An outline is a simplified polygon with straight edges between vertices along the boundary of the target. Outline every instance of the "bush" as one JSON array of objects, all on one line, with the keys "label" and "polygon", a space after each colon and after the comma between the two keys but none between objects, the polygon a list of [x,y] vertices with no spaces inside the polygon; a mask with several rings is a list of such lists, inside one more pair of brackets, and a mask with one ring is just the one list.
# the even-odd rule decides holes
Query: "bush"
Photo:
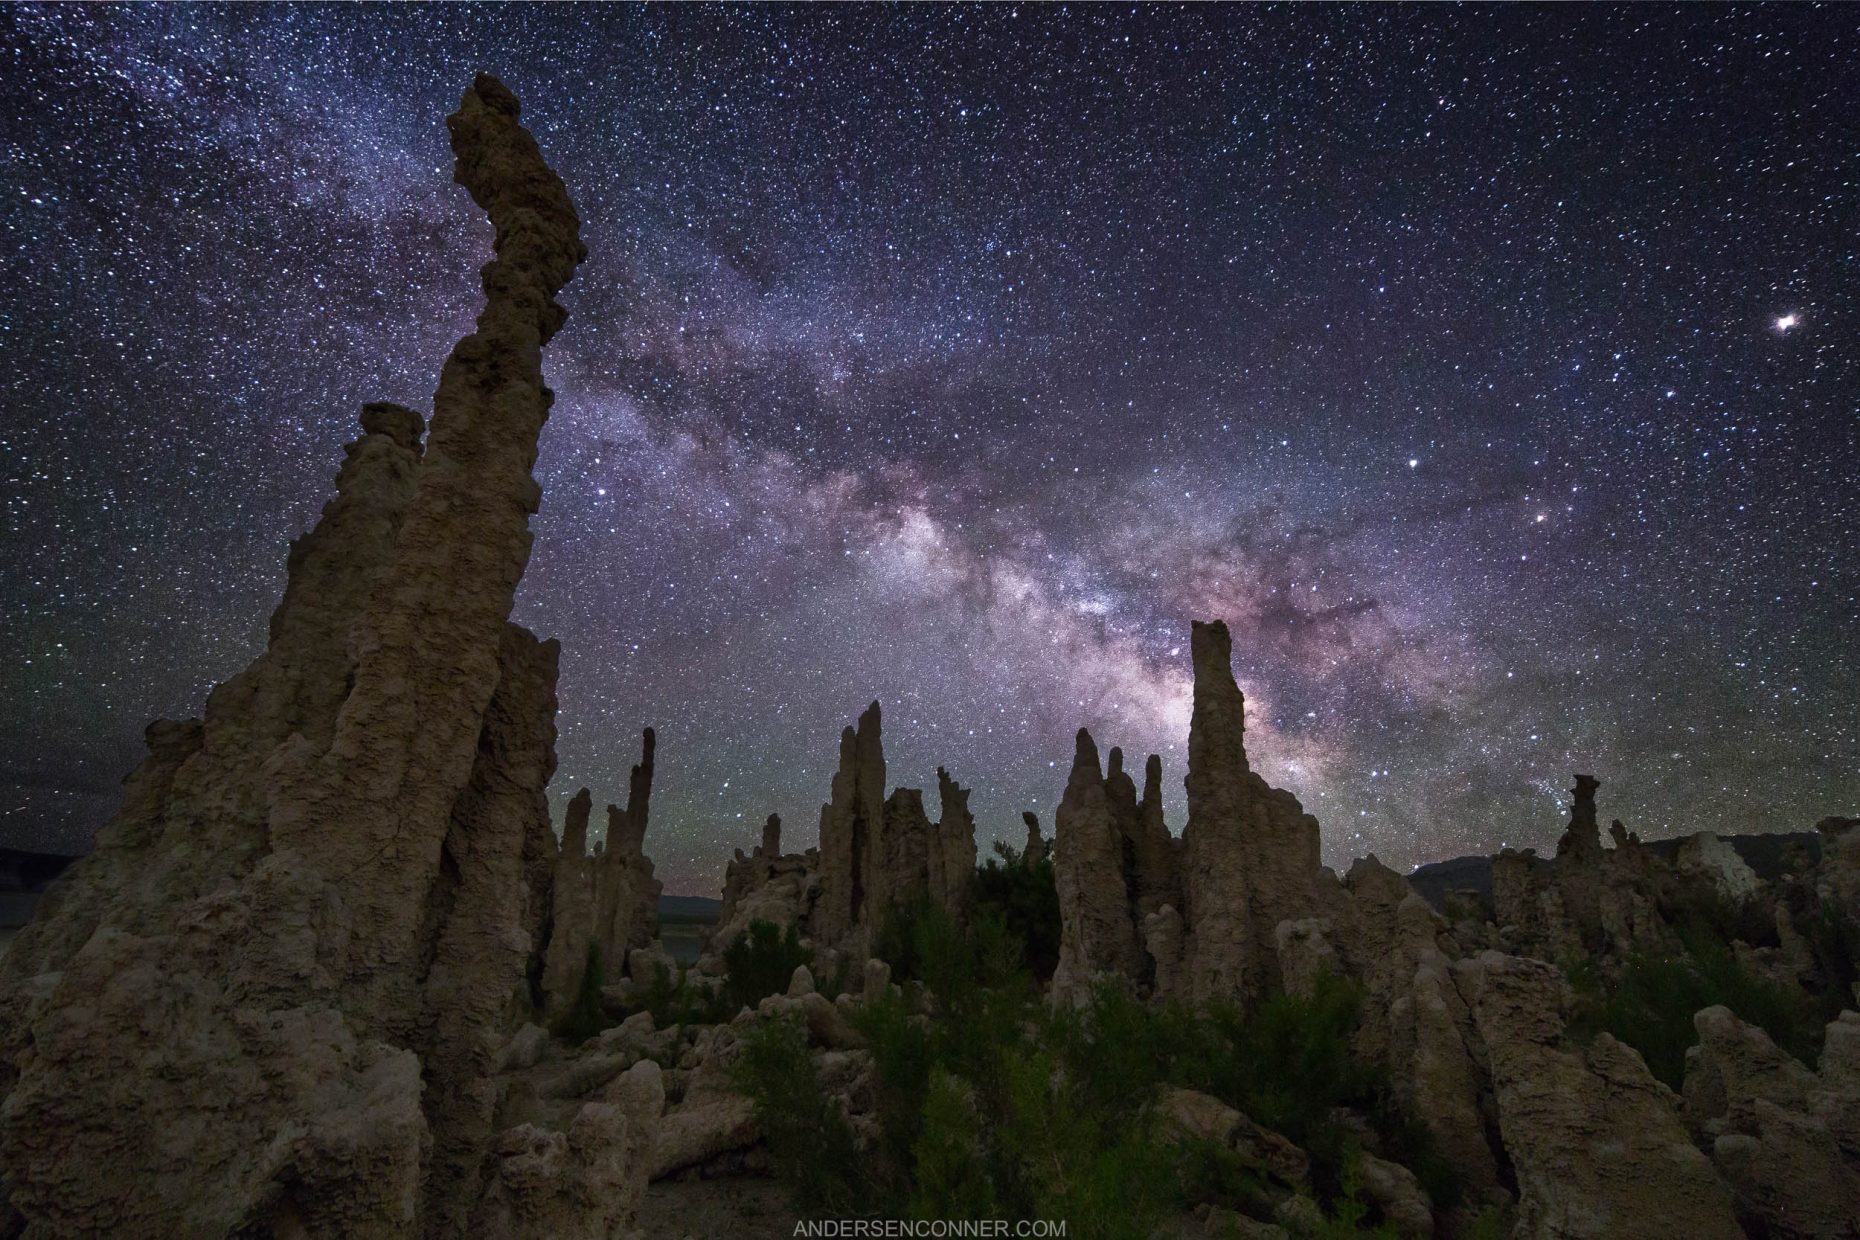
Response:
[{"label": "bush", "polygon": [[932,1071],[922,1105],[920,1131],[912,1144],[913,1180],[909,1216],[921,1219],[976,1219],[996,1217],[997,1204],[989,1171],[991,1160],[985,1156],[982,1124],[971,1090],[959,1079],[941,1067]]},{"label": "bush", "polygon": [[804,1032],[795,1021],[767,1021],[752,1027],[732,1068],[733,1083],[752,1103],[757,1124],[765,1139],[775,1171],[789,1186],[796,1210],[803,1214],[848,1214],[870,1206],[868,1183],[861,1170],[857,1142],[846,1117],[821,1086]]},{"label": "bush", "polygon": [[996,856],[989,858],[971,879],[971,909],[978,911],[990,911],[999,916],[1009,936],[1019,942],[1025,965],[1042,983],[1051,979],[1059,959],[1060,917],[1054,868],[1050,855],[1029,866],[1013,847],[998,840],[994,847]]},{"label": "bush", "polygon": [[756,1006],[764,997],[786,991],[796,967],[813,963],[813,952],[800,944],[798,928],[791,924],[783,931],[770,922],[758,919],[726,949],[723,957],[726,971],[725,996],[730,1011]]},{"label": "bush", "polygon": [[577,1044],[584,1042],[609,1026],[603,1004],[604,973],[602,956],[598,945],[592,941],[588,944],[584,969],[573,1000],[552,1025],[552,1032],[559,1038]]},{"label": "bush", "polygon": [[652,980],[635,990],[631,1004],[633,1010],[645,1010],[652,1014],[655,1027],[661,1029],[683,1024],[699,1025],[725,1022],[736,1013],[722,987],[711,989],[691,983],[687,971],[681,968],[675,977],[663,962],[657,964]]},{"label": "bush", "polygon": [[[1195,1202],[1215,1202],[1255,1217],[1269,1217],[1278,1189],[1217,1142],[1183,1142],[1163,1130],[1154,1103],[1160,1084],[1182,1085],[1214,1094],[1313,1151],[1315,1189],[1333,1211],[1330,1235],[1358,1234],[1369,1213],[1353,1192],[1352,1148],[1332,1112],[1348,1106],[1368,1116],[1388,1151],[1413,1168],[1445,1209],[1459,1192],[1424,1131],[1391,1106],[1385,1080],[1351,1056],[1359,993],[1341,980],[1322,978],[1310,999],[1285,996],[1265,1001],[1249,1017],[1230,1006],[1145,1005],[1124,988],[1106,984],[1079,1009],[1048,1007],[1026,966],[1021,940],[998,905],[976,904],[966,930],[925,900],[890,911],[877,944],[901,980],[921,982],[932,1000],[925,1014],[901,993],[869,997],[850,1013],[873,1055],[879,1140],[863,1164],[847,1164],[841,1144],[845,1122],[833,1102],[822,1100],[800,1034],[762,1035],[743,1069],[759,1110],[783,1111],[769,1144],[802,1209],[834,1209],[854,1195],[866,1212],[923,1218],[1065,1218],[1079,1235],[1144,1238]],[[822,1116],[828,1135],[811,1139],[790,1116]]]},{"label": "bush", "polygon": [[1817,1060],[1823,1028],[1820,1014],[1813,1002],[1799,990],[1770,981],[1751,970],[1728,948],[1708,937],[1694,935],[1692,950],[1671,956],[1638,951],[1623,962],[1618,979],[1611,982],[1587,962],[1568,970],[1577,999],[1570,1030],[1582,1041],[1604,1031],[1639,1052],[1654,1076],[1675,1090],[1683,1086],[1685,1053],[1697,1040],[1693,1016],[1706,1006],[1725,1005],[1738,1017],[1765,1030],[1778,1046],[1812,1067]]}]

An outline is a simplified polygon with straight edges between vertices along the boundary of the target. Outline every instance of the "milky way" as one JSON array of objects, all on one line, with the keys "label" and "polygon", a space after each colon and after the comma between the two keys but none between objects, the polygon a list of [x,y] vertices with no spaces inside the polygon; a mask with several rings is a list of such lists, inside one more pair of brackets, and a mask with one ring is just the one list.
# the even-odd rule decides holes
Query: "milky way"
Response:
[{"label": "milky way", "polygon": [[1188,717],[1188,621],[1221,615],[1232,625],[1255,763],[1320,817],[1331,864],[1372,850],[1395,866],[1553,839],[1574,769],[1603,779],[1602,812],[1644,833],[1797,829],[1860,803],[1860,516],[1860,22],[1853,8],[1035,8],[8,8],[0,13],[0,345],[4,350],[0,843],[76,851],[108,814],[148,718],[186,716],[260,649],[291,536],[313,522],[366,399],[428,407],[441,360],[473,316],[490,229],[451,179],[443,118],[477,69],[503,76],[580,206],[591,257],[563,299],[572,316],[545,360],[557,397],[537,465],[545,496],[515,619],[563,642],[557,807],[581,784],[618,799],[644,723],[660,729],[651,852],[671,891],[714,891],[724,858],[774,809],[810,844],[843,724],[880,699],[893,783],[932,787],[938,763],[970,785],[982,836],[1019,836],[1019,811],[1056,805],[1077,726],[1132,753],[1161,752],[1177,830]]}]

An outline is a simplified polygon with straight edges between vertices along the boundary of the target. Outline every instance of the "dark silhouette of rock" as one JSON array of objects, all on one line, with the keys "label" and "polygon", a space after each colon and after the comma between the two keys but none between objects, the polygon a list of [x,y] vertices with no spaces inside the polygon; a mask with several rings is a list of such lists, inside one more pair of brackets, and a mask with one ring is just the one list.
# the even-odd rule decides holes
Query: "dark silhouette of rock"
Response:
[{"label": "dark silhouette of rock", "polygon": [[920,789],[899,788],[886,795],[880,707],[875,701],[842,736],[840,766],[833,779],[832,799],[822,807],[817,896],[807,916],[807,927],[816,943],[863,953],[890,907],[925,894],[960,917],[975,864],[974,823],[967,806],[968,792],[939,767],[940,819],[934,824],[927,818]]},{"label": "dark silhouette of rock", "polygon": [[1023,811],[1022,820],[1028,831],[1022,851],[1022,859],[1025,864],[1032,865],[1045,858],[1048,852],[1048,843],[1042,836],[1038,815],[1031,811]]},{"label": "dark silhouette of rock", "polygon": [[[528,986],[551,902],[542,895],[556,855],[542,792],[553,768],[556,646],[507,623],[540,491],[530,473],[551,395],[541,380],[541,350],[566,317],[553,298],[585,255],[573,204],[519,120],[517,99],[496,79],[480,75],[449,122],[458,180],[490,217],[496,237],[477,326],[444,363],[425,444],[419,415],[394,405],[369,405],[317,528],[294,543],[265,653],[210,695],[202,720],[151,725],[149,756],[127,783],[122,808],[0,961],[0,1170],[9,1203],[31,1234],[462,1234],[493,1176],[495,1082],[512,1000]],[[605,1217],[625,1218],[645,1171],[618,1146],[599,1154]],[[535,1218],[582,1192],[584,1175],[545,1170],[524,1180]],[[624,1119],[610,1108],[578,1118],[563,1148],[591,1150],[595,1129],[613,1136]]]},{"label": "dark silhouette of rock", "polygon": [[633,951],[647,947],[657,938],[657,903],[663,886],[654,876],[654,865],[644,851],[656,739],[652,728],[643,731],[641,761],[631,769],[627,807],[607,806],[606,838],[589,853],[585,841],[592,799],[588,789],[580,790],[569,806],[554,884],[554,913],[543,980],[547,1012],[558,1013],[572,1003],[594,949],[607,982],[619,980]]},{"label": "dark silhouette of rock", "polygon": [[1188,817],[1180,844],[1184,962],[1181,977],[1193,998],[1253,998],[1280,988],[1275,932],[1279,922],[1317,916],[1329,911],[1328,893],[1334,882],[1319,860],[1319,827],[1290,793],[1272,788],[1251,769],[1244,745],[1244,700],[1231,670],[1231,639],[1224,623],[1195,621],[1190,638],[1195,677],[1187,779]]}]

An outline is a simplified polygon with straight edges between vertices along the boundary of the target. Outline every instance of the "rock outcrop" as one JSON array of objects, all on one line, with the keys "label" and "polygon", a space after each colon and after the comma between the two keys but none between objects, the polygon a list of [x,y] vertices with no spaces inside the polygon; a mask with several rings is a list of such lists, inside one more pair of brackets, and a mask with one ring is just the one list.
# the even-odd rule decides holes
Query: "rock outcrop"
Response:
[{"label": "rock outcrop", "polygon": [[[1053,980],[1053,998],[1063,1002],[1083,1001],[1096,981],[1107,976],[1139,983],[1146,979],[1148,956],[1140,940],[1133,877],[1126,863],[1125,843],[1112,797],[1118,790],[1114,781],[1130,782],[1121,772],[1121,755],[1113,758],[1111,779],[1101,769],[1096,745],[1086,729],[1077,732],[1073,766],[1055,817],[1054,856],[1056,885],[1061,919],[1060,952]],[[1134,818],[1135,796],[1131,789],[1130,816]]]},{"label": "rock outcrop", "polygon": [[[481,75],[449,121],[458,180],[492,219],[496,257],[483,269],[484,311],[443,367],[425,444],[418,414],[371,404],[317,528],[292,545],[288,583],[262,656],[210,696],[202,720],[152,725],[149,756],[127,783],[123,807],[0,963],[0,1180],[28,1235],[460,1234],[510,1163],[495,1130],[496,1072],[513,998],[528,988],[549,903],[542,894],[555,857],[542,790],[553,768],[556,646],[507,623],[540,491],[530,472],[552,395],[541,381],[541,349],[566,318],[554,298],[585,254],[573,204],[519,119],[515,96]],[[561,1140],[597,1163],[603,1183],[640,1177],[607,1117],[591,1115]]]},{"label": "rock outcrop", "polygon": [[842,731],[839,766],[832,780],[831,799],[820,809],[820,895],[809,927],[820,942],[836,942],[872,921],[873,909],[883,907],[885,766],[880,735],[880,706],[873,701],[854,726]]},{"label": "rock outcrop", "polygon": [[772,813],[765,822],[760,843],[749,856],[737,849],[727,867],[718,921],[709,938],[709,948],[699,962],[700,969],[709,975],[723,972],[721,953],[746,932],[753,922],[760,920],[778,926],[806,924],[818,894],[819,853],[814,849],[801,854],[781,853],[781,817]]},{"label": "rock outcrop", "polygon": [[1554,966],[1532,959],[1485,953],[1473,1012],[1489,1059],[1501,1131],[1520,1188],[1515,1236],[1522,1240],[1587,1237],[1632,1240],[1680,1235],[1735,1240],[1744,1234],[1734,1217],[1729,1193],[1681,1124],[1672,1093],[1652,1077],[1639,1055],[1604,1033],[1585,1049],[1565,1038],[1567,987]]},{"label": "rock outcrop", "polygon": [[899,788],[886,795],[880,707],[876,701],[842,734],[840,764],[832,782],[832,798],[821,810],[818,889],[807,918],[807,930],[818,944],[862,953],[881,924],[886,908],[924,895],[960,916],[975,864],[974,823],[967,807],[968,792],[939,768],[940,818],[934,825],[926,815],[919,789]]},{"label": "rock outcrop", "polygon": [[1739,1215],[1750,1234],[1783,1237],[1834,1237],[1860,1234],[1860,1012],[1845,1012],[1826,1029],[1821,1073],[1815,1073],[1776,1046],[1764,1031],[1739,1019],[1723,1006],[1703,1009],[1693,1018],[1700,1042],[1687,1052],[1684,1098],[1685,1118],[1734,1192]]},{"label": "rock outcrop", "polygon": [[1045,859],[1049,854],[1049,843],[1043,838],[1037,813],[1025,810],[1021,816],[1027,832],[1021,855],[1023,863],[1027,865],[1034,865]]},{"label": "rock outcrop", "polygon": [[626,808],[608,805],[606,838],[590,852],[585,841],[593,797],[583,788],[570,803],[554,883],[554,918],[548,946],[543,982],[548,1012],[557,1012],[572,1002],[583,974],[596,960],[607,980],[618,979],[633,951],[650,945],[657,937],[657,903],[662,887],[644,850],[656,739],[652,728],[643,730],[641,762],[632,768]]},{"label": "rock outcrop", "polygon": [[1187,778],[1188,818],[1180,841],[1184,957],[1181,973],[1188,997],[1252,999],[1281,988],[1276,948],[1278,923],[1327,915],[1334,906],[1335,878],[1320,865],[1318,825],[1291,793],[1270,787],[1250,766],[1244,743],[1244,700],[1231,669],[1231,637],[1219,620],[1192,625],[1191,647],[1195,677]]}]

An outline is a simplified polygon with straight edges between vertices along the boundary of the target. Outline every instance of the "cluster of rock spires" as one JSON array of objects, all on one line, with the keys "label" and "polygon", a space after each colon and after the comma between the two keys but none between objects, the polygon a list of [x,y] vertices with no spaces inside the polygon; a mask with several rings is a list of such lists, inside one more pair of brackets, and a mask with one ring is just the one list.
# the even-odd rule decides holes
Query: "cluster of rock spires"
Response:
[{"label": "cluster of rock spires", "polygon": [[[1243,702],[1232,674],[1227,630],[1218,622],[1193,626],[1195,689],[1187,775],[1188,823],[1174,839],[1160,818],[1160,760],[1150,756],[1141,801],[1114,748],[1106,772],[1083,730],[1058,814],[1055,853],[1063,942],[1052,997],[1075,1003],[1108,979],[1160,999],[1226,999],[1245,1005],[1277,992],[1309,993],[1325,973],[1355,980],[1365,991],[1357,1054],[1388,1069],[1401,1106],[1422,1123],[1476,1195],[1515,1203],[1517,1237],[1836,1236],[1860,1234],[1860,1087],[1854,1072],[1860,1013],[1848,1011],[1828,1027],[1820,1072],[1814,1074],[1724,1007],[1697,1013],[1700,1044],[1689,1053],[1683,1098],[1655,1079],[1638,1053],[1604,1033],[1582,1046],[1568,1029],[1573,993],[1557,963],[1585,959],[1615,969],[1634,951],[1679,949],[1677,932],[1663,913],[1704,892],[1773,925],[1779,947],[1736,946],[1744,963],[1793,988],[1814,980],[1818,964],[1800,927],[1824,910],[1851,925],[1860,920],[1860,822],[1823,822],[1824,857],[1799,856],[1795,871],[1767,884],[1726,843],[1707,833],[1681,841],[1670,864],[1616,821],[1607,848],[1597,827],[1595,778],[1577,775],[1570,823],[1552,860],[1508,851],[1493,861],[1490,916],[1472,892],[1449,904],[1452,923],[1375,857],[1359,860],[1341,880],[1319,862],[1317,822],[1251,770],[1244,747]],[[1201,1114],[1214,1101],[1175,1094],[1177,1108]],[[1432,1232],[1425,1211],[1403,1231]],[[1406,1188],[1389,1196],[1395,1210],[1413,1196]]]},{"label": "cluster of rock spires", "polygon": [[633,966],[633,952],[649,950],[658,938],[657,902],[663,888],[644,849],[656,737],[649,727],[643,733],[641,762],[632,768],[626,809],[608,805],[606,836],[589,851],[587,839],[593,796],[587,787],[579,790],[568,806],[561,848],[552,880],[552,916],[541,980],[545,1013],[558,1016],[579,988],[584,971],[594,966],[603,978]]},{"label": "cluster of rock spires", "polygon": [[1105,974],[1135,979],[1159,996],[1189,999],[1256,998],[1282,987],[1275,938],[1279,924],[1320,915],[1335,897],[1335,880],[1320,865],[1318,825],[1289,793],[1269,787],[1250,767],[1244,745],[1244,701],[1231,671],[1231,639],[1223,622],[1193,624],[1194,702],[1187,777],[1188,820],[1178,840],[1163,823],[1161,759],[1150,754],[1141,801],[1115,747],[1103,772],[1090,734],[1081,729],[1068,784],[1055,821],[1055,856],[1063,932],[1055,992],[1061,999],[1082,999]]},{"label": "cluster of rock spires", "polygon": [[[924,897],[961,919],[976,861],[975,822],[968,808],[968,791],[938,767],[939,820],[928,820],[921,790],[899,787],[886,794],[880,703],[874,702],[841,736],[839,765],[831,784],[831,799],[821,807],[819,846],[800,854],[781,854],[779,815],[768,817],[761,842],[748,857],[738,848],[726,871],[722,911],[712,944],[726,946],[757,920],[799,927],[817,948],[864,957],[888,909]],[[721,958],[712,951],[701,964],[709,972],[720,970]]]},{"label": "cluster of rock spires", "polygon": [[[498,81],[479,76],[450,121],[457,179],[493,220],[496,258],[483,269],[484,313],[444,364],[430,423],[399,405],[368,404],[319,524],[290,548],[288,581],[262,656],[212,693],[200,720],[155,723],[120,810],[0,959],[0,1235],[610,1236],[626,1232],[648,1180],[753,1165],[758,1132],[728,1073],[742,1026],[774,1017],[799,1020],[815,1047],[819,1075],[863,1140],[879,1140],[874,1063],[849,1017],[853,1004],[902,993],[870,950],[888,909],[924,898],[963,918],[977,855],[967,792],[939,768],[936,823],[917,789],[888,790],[877,703],[846,730],[816,849],[785,855],[775,814],[751,854],[735,853],[705,972],[753,921],[796,926],[825,958],[860,964],[857,992],[828,1000],[800,967],[786,990],[720,1024],[656,1029],[644,1011],[572,1049],[526,1018],[562,1013],[598,965],[622,1000],[670,963],[656,945],[659,886],[644,850],[656,739],[647,729],[624,808],[609,806],[604,840],[588,848],[592,793],[576,794],[558,846],[544,793],[554,770],[557,647],[508,622],[540,493],[530,471],[549,404],[540,351],[566,317],[554,299],[584,256],[575,209]],[[1519,1238],[1860,1235],[1860,1012],[1832,1021],[1814,1071],[1722,1006],[1702,1009],[1678,1094],[1613,1037],[1575,1038],[1563,960],[1613,970],[1634,953],[1675,948],[1674,913],[1703,892],[1764,929],[1737,958],[1780,985],[1828,987],[1810,927],[1860,925],[1860,821],[1833,820],[1774,877],[1761,876],[1725,841],[1699,834],[1664,852],[1615,824],[1602,842],[1592,777],[1577,776],[1571,820],[1553,859],[1506,851],[1491,863],[1491,901],[1463,894],[1436,906],[1371,856],[1340,878],[1320,864],[1318,823],[1251,769],[1229,635],[1220,622],[1195,623],[1186,823],[1178,837],[1164,823],[1161,759],[1149,756],[1140,793],[1122,758],[1081,730],[1049,846],[1029,811],[1024,862],[1052,859],[1062,927],[1052,1001],[1075,1004],[1106,983],[1153,999],[1252,1004],[1342,975],[1364,992],[1357,1054],[1387,1071],[1400,1109],[1423,1125],[1480,1201],[1512,1203]],[[1240,1150],[1263,1172],[1295,1184],[1309,1168],[1305,1152],[1213,1098],[1173,1089],[1158,1102],[1171,1125]],[[1430,1201],[1409,1169],[1364,1150],[1363,1191],[1405,1235],[1465,1225]]]}]

